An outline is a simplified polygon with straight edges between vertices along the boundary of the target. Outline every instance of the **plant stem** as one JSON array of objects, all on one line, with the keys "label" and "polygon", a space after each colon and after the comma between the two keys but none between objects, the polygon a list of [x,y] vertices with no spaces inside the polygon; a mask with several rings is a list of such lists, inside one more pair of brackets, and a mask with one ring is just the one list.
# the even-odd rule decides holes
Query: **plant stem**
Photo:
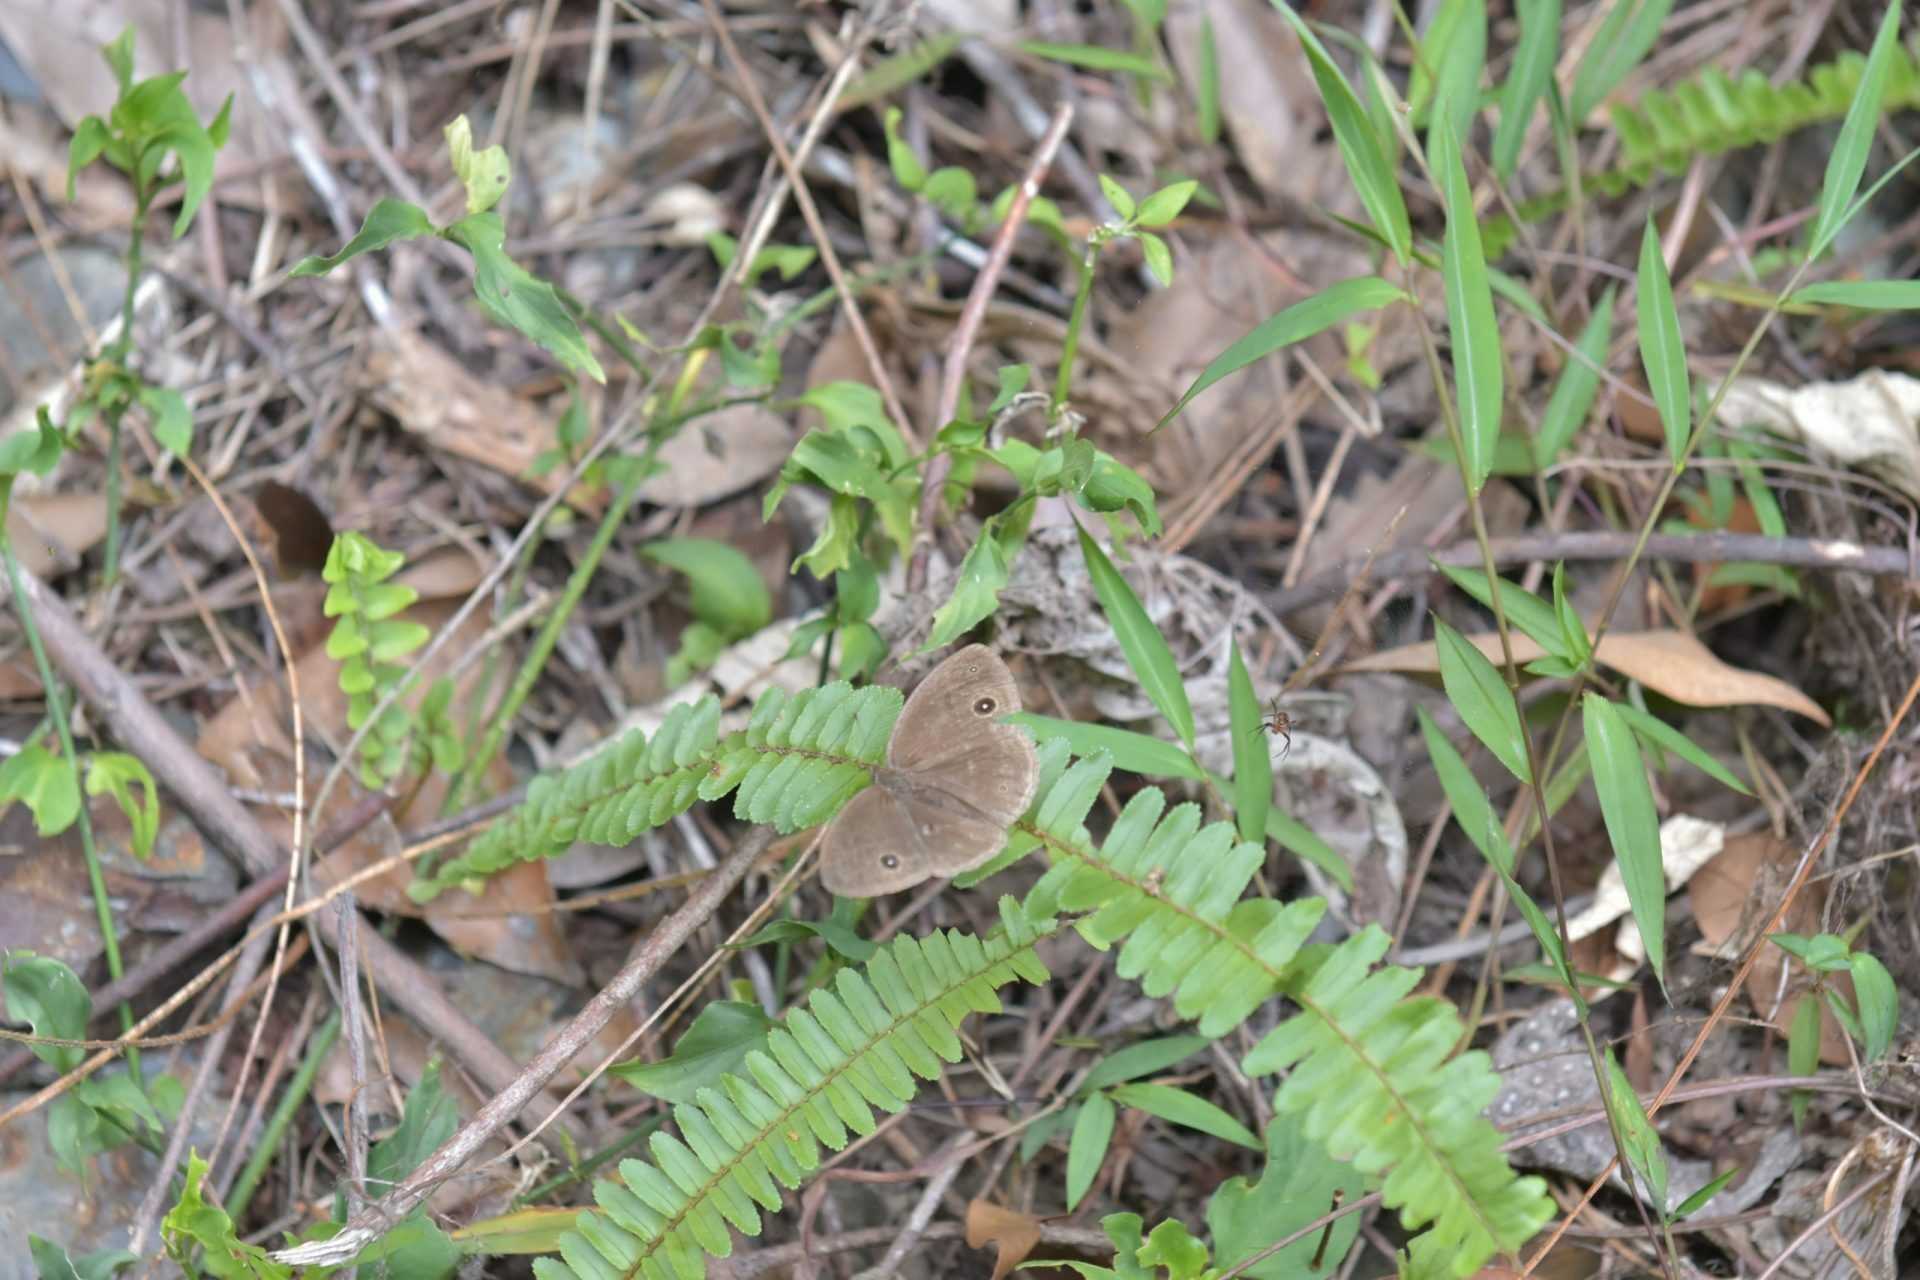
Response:
[{"label": "plant stem", "polygon": [[639,496],[640,484],[637,480],[621,486],[600,523],[591,542],[526,655],[508,691],[492,715],[479,745],[447,792],[446,812],[457,811],[473,781],[498,753],[515,714],[533,688],[563,629],[578,605],[619,528]]},{"label": "plant stem", "polygon": [[336,1008],[316,1030],[307,1053],[290,1079],[286,1090],[264,1127],[254,1148],[226,1200],[227,1213],[235,1222],[240,1221],[263,1174],[277,1153],[283,1136],[298,1109],[308,1096],[314,1079],[341,1028],[341,1012]]},{"label": "plant stem", "polygon": [[[108,434],[106,490],[107,521],[103,567],[103,582],[110,587],[117,577],[122,535],[120,516],[122,489],[122,422],[126,407],[125,401],[117,401],[107,409],[105,426]],[[127,282],[123,296],[120,333],[103,354],[103,359],[117,366],[124,365],[132,349],[136,294],[143,266],[144,226],[153,192],[143,184],[136,183],[136,211],[131,224],[127,261]]]},{"label": "plant stem", "polygon": [[[63,760],[72,771],[76,793],[81,790],[80,766],[61,692],[35,621],[30,601],[22,583],[18,562],[9,538],[0,530],[0,560],[4,560],[11,590],[45,695],[48,711],[61,744]],[[76,811],[84,859],[101,932],[110,975],[116,982],[124,974],[111,908],[85,798],[81,794]],[[144,1087],[138,1050],[129,1046],[126,1056],[134,1082]],[[123,1031],[131,1031],[134,1021],[129,1005],[122,1000],[119,1009]]]},{"label": "plant stem", "polygon": [[1067,400],[1073,368],[1076,360],[1079,336],[1084,323],[1094,277],[1100,243],[1096,236],[1090,236],[1079,269],[1079,281],[1068,320],[1052,399],[1049,405],[1049,425],[1055,420]]}]

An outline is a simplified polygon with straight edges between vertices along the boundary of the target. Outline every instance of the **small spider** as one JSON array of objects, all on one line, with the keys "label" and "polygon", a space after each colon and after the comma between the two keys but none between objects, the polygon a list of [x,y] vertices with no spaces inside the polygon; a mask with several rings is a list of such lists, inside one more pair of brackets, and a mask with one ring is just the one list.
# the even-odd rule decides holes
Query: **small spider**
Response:
[{"label": "small spider", "polygon": [[1268,707],[1262,727],[1263,731],[1270,734],[1277,734],[1283,738],[1283,747],[1280,758],[1284,760],[1291,747],[1291,731],[1293,724],[1290,715],[1279,707],[1279,698],[1276,696]]}]

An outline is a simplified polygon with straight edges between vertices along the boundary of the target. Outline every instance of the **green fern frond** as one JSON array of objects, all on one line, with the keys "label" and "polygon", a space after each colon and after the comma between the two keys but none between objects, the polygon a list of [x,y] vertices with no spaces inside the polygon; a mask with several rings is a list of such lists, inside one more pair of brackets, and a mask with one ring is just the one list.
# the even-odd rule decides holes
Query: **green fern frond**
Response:
[{"label": "green fern frond", "polygon": [[413,898],[423,902],[456,885],[478,890],[480,880],[515,863],[556,856],[579,840],[618,845],[668,821],[698,799],[715,801],[736,790],[735,811],[742,819],[792,832],[826,820],[869,780],[871,768],[880,761],[904,700],[898,691],[883,687],[856,689],[844,681],[790,695],[777,688],[760,697],[746,730],[719,739],[719,702],[711,696],[674,707],[651,740],[637,730],[572,769],[534,779],[525,801],[475,838],[464,853],[409,887]]},{"label": "green fern frond", "polygon": [[903,703],[902,694],[888,687],[854,688],[844,681],[788,695],[777,688],[759,698],[746,732],[729,739],[700,789],[700,798],[712,801],[735,791],[735,814],[743,820],[770,825],[784,833],[809,827],[831,816],[869,780],[871,768],[880,762]]},{"label": "green fern frond", "polygon": [[591,758],[561,773],[542,775],[530,784],[526,800],[475,838],[464,853],[410,886],[411,897],[424,902],[456,884],[476,888],[480,880],[517,862],[557,856],[578,840],[620,845],[690,807],[710,769],[718,735],[719,701],[710,696],[674,707],[651,739],[636,729]]},{"label": "green fern frond", "polygon": [[623,1160],[618,1177],[595,1182],[596,1210],[583,1211],[559,1245],[561,1257],[536,1260],[538,1280],[702,1280],[706,1256],[727,1257],[733,1249],[730,1228],[752,1237],[761,1232],[761,1213],[781,1209],[780,1186],[795,1188],[821,1163],[821,1149],[841,1150],[853,1134],[873,1133],[876,1111],[898,1112],[916,1093],[915,1075],[930,1081],[963,1055],[955,1028],[968,1013],[999,1011],[997,988],[1018,978],[1037,984],[1049,978],[1033,947],[1054,929],[1052,921],[1036,922],[1009,899],[1001,900],[1002,929],[985,940],[954,931],[892,941],[859,970],[841,970],[832,990],[818,989],[769,1034],[766,1050],[749,1054],[744,1071],[699,1092],[695,1103],[672,1109],[680,1137],[656,1132],[649,1143],[653,1161]]},{"label": "green fern frond", "polygon": [[1250,1074],[1294,1068],[1275,1096],[1278,1109],[1302,1113],[1309,1135],[1368,1175],[1384,1175],[1383,1198],[1412,1230],[1430,1224],[1459,1275],[1469,1274],[1495,1254],[1516,1250],[1552,1213],[1541,1179],[1517,1177],[1499,1150],[1499,1134],[1481,1113],[1500,1085],[1489,1059],[1478,1051],[1446,1059],[1464,1031],[1453,1008],[1438,999],[1406,1000],[1420,974],[1398,966],[1375,967],[1387,951],[1386,934],[1373,927],[1330,949],[1302,949],[1325,907],[1317,898],[1289,904],[1241,897],[1263,858],[1261,846],[1238,843],[1230,823],[1200,824],[1200,811],[1188,803],[1166,810],[1162,794],[1151,788],[1136,794],[1099,847],[1088,838],[1083,820],[1112,767],[1104,756],[1078,762],[1049,778],[1028,831],[1055,861],[1028,897],[1029,912],[1088,911],[1078,929],[1098,947],[1120,946],[1116,967],[1216,1038],[1243,1020],[1266,998],[1285,993],[1302,1008],[1254,1048],[1245,1065]]},{"label": "green fern frond", "polygon": [[[1582,178],[1587,193],[1614,197],[1646,184],[1657,174],[1678,174],[1696,157],[1778,140],[1797,130],[1844,117],[1864,71],[1865,56],[1849,50],[1834,61],[1813,67],[1804,79],[1774,87],[1760,71],[1749,69],[1736,78],[1713,66],[1670,89],[1651,91],[1636,101],[1613,103],[1608,110],[1621,146],[1619,167]],[[1882,110],[1886,112],[1920,106],[1920,36],[1907,46],[1893,49]],[[1560,190],[1518,203],[1519,221],[1531,223],[1567,208],[1568,192]],[[1502,214],[1485,220],[1481,231],[1489,259],[1502,255],[1514,239],[1514,224]]]}]

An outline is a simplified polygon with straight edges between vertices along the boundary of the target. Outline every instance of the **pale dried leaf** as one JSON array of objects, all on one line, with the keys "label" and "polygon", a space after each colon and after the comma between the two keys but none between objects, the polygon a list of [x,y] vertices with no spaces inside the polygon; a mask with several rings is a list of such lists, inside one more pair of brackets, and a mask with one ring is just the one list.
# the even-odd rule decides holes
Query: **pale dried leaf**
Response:
[{"label": "pale dried leaf", "polygon": [[1795,389],[1761,378],[1741,378],[1731,385],[1717,416],[1731,428],[1760,426],[1801,442],[1833,462],[1870,473],[1913,499],[1920,499],[1920,380],[1904,373],[1872,369],[1846,382],[1816,383]]},{"label": "pale dried leaf", "polygon": [[[1700,868],[1720,853],[1724,843],[1724,826],[1677,813],[1660,825],[1662,863],[1669,893],[1687,883]],[[1611,922],[1626,917],[1616,938],[1616,948],[1631,959],[1644,959],[1644,944],[1632,926],[1630,903],[1617,861],[1608,864],[1595,887],[1593,900],[1587,908],[1568,921],[1568,937],[1575,942],[1592,934]]]},{"label": "pale dried leaf", "polygon": [[990,1280],[1002,1280],[1027,1257],[1039,1242],[1041,1234],[1039,1221],[1029,1215],[993,1204],[983,1199],[969,1201],[966,1218],[966,1243],[972,1248],[982,1248],[991,1243],[997,1248],[997,1259]]},{"label": "pale dried leaf", "polygon": [[[1817,703],[1781,679],[1726,664],[1697,639],[1683,632],[1665,630],[1605,635],[1595,653],[1599,663],[1675,701],[1693,706],[1767,705],[1794,712],[1830,728],[1831,718]],[[1437,674],[1439,666],[1435,644],[1426,641],[1363,657],[1340,667],[1341,672],[1372,671]],[[1544,655],[1539,645],[1517,632],[1512,637],[1514,659],[1522,665]],[[1504,662],[1499,635],[1486,632],[1468,639],[1495,664]]]}]

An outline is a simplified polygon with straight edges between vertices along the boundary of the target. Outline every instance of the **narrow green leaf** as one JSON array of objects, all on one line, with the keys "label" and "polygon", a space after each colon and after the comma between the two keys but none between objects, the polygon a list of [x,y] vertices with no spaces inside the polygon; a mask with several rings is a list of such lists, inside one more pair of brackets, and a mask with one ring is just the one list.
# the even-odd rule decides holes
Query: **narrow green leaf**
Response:
[{"label": "narrow green leaf", "polygon": [[1238,1145],[1257,1150],[1262,1149],[1258,1137],[1216,1104],[1175,1087],[1150,1083],[1129,1083],[1116,1086],[1109,1091],[1115,1102],[1144,1111],[1170,1123],[1180,1125]]},{"label": "narrow green leaf", "polygon": [[1920,280],[1836,280],[1809,284],[1795,291],[1788,300],[1789,304],[1815,304],[1841,306],[1867,311],[1895,311],[1920,309]]},{"label": "narrow green leaf", "polygon": [[609,1071],[641,1091],[674,1103],[691,1103],[702,1088],[718,1084],[722,1076],[739,1072],[749,1053],[765,1047],[769,1030],[776,1024],[756,1005],[738,1001],[718,1000],[706,1004],[676,1043],[670,1056],[656,1063],[630,1062],[613,1065]]},{"label": "narrow green leaf", "polygon": [[1402,265],[1409,261],[1412,245],[1410,223],[1396,175],[1357,95],[1321,41],[1285,2],[1272,0],[1301,40],[1346,168],[1375,229]]},{"label": "narrow green leaf", "polygon": [[1617,289],[1609,284],[1590,317],[1559,376],[1544,412],[1535,441],[1535,459],[1541,469],[1553,464],[1586,421],[1596,395],[1607,355]]},{"label": "narrow green leaf", "polygon": [[1146,777],[1175,777],[1201,781],[1206,775],[1190,756],[1178,746],[1150,736],[1114,726],[1053,718],[1034,713],[1022,712],[1005,717],[1006,722],[1029,728],[1039,743],[1057,739],[1065,740],[1075,756],[1085,758],[1103,751],[1110,753],[1116,767]]},{"label": "narrow green leaf", "polygon": [[1614,0],[1614,5],[1581,60],[1570,95],[1571,122],[1578,127],[1632,70],[1652,47],[1674,3],[1669,0]]},{"label": "narrow green leaf", "polygon": [[1196,87],[1196,127],[1201,141],[1210,147],[1218,142],[1221,130],[1220,83],[1219,65],[1215,34],[1210,15],[1203,15],[1199,49],[1198,83]]},{"label": "narrow green leaf", "polygon": [[1354,892],[1353,871],[1342,856],[1321,837],[1276,806],[1269,811],[1264,836],[1289,852],[1322,870],[1348,893]]},{"label": "narrow green leaf", "polygon": [[1584,1009],[1584,1000],[1558,929],[1513,876],[1515,859],[1504,829],[1480,785],[1465,762],[1424,709],[1416,708],[1424,740],[1438,777],[1459,825],[1490,865],[1500,874],[1508,893],[1539,944],[1555,979]]},{"label": "narrow green leaf", "polygon": [[1823,254],[1857,207],[1851,205],[1871,149],[1880,116],[1891,62],[1896,49],[1901,5],[1895,0],[1888,4],[1838,136],[1831,150],[1814,221],[1808,236],[1808,261]]},{"label": "narrow green leaf", "polygon": [[1198,1052],[1211,1042],[1205,1037],[1190,1034],[1149,1039],[1125,1047],[1105,1056],[1093,1069],[1079,1087],[1079,1093],[1088,1094],[1122,1082],[1163,1071]]},{"label": "narrow green leaf", "polygon": [[1668,1168],[1658,1134],[1647,1117],[1635,1091],[1612,1052],[1609,1048],[1605,1054],[1608,1076],[1605,1102],[1622,1145],[1621,1155],[1633,1169],[1643,1186],[1651,1192],[1650,1198],[1664,1218],[1667,1200]]},{"label": "narrow green leaf", "polygon": [[1553,578],[1553,606],[1566,646],[1567,657],[1578,667],[1584,669],[1590,665],[1593,653],[1591,640],[1585,624],[1572,603],[1566,590],[1565,565],[1564,561],[1556,563]]},{"label": "narrow green leaf", "polygon": [[1105,1093],[1096,1093],[1089,1096],[1079,1109],[1070,1138],[1067,1164],[1066,1201],[1069,1212],[1075,1209],[1091,1187],[1106,1156],[1117,1115],[1115,1106]]},{"label": "narrow green leaf", "polygon": [[1890,1047],[1897,1025],[1897,990],[1887,968],[1872,953],[1854,952],[1850,957],[1850,967],[1861,1026],[1864,1034],[1864,1057],[1871,1062],[1883,1056]]},{"label": "narrow green leaf", "polygon": [[1651,217],[1646,222],[1639,261],[1637,305],[1638,339],[1648,384],[1664,427],[1670,459],[1678,469],[1691,428],[1691,394],[1686,359],[1671,283]]},{"label": "narrow green leaf", "polygon": [[[1789,1027],[1788,1044],[1788,1068],[1790,1076],[1811,1077],[1818,1068],[1821,1034],[1821,1001],[1811,993],[1800,995]],[[1809,1095],[1808,1091],[1795,1089],[1790,1096],[1790,1105],[1796,1128],[1803,1126]]]},{"label": "narrow green leaf", "polygon": [[1463,439],[1463,479],[1470,493],[1478,494],[1492,471],[1501,418],[1504,372],[1499,333],[1478,222],[1457,139],[1436,111],[1434,141],[1430,147],[1436,180],[1441,184],[1447,215],[1442,247],[1442,267],[1460,431]]},{"label": "narrow green leaf", "polygon": [[1583,696],[1584,729],[1605,824],[1622,876],[1635,921],[1646,945],[1649,962],[1664,987],[1664,913],[1666,889],[1658,822],[1641,752],[1631,729],[1615,704],[1590,691]]},{"label": "narrow green leaf", "polygon": [[1493,664],[1455,629],[1436,618],[1436,643],[1443,684],[1449,700],[1478,740],[1521,782],[1531,782],[1530,770],[1518,707],[1513,695]]},{"label": "narrow green leaf", "polygon": [[1231,647],[1228,695],[1234,766],[1233,788],[1236,824],[1243,841],[1263,842],[1265,838],[1267,818],[1273,799],[1273,764],[1270,744],[1264,728],[1264,716],[1236,640]]},{"label": "narrow green leaf", "polygon": [[[1499,599],[1509,623],[1540,644],[1549,653],[1569,659],[1574,657],[1553,607],[1517,584],[1502,578],[1499,582]],[[1480,570],[1446,564],[1434,559],[1434,566],[1450,580],[1490,610],[1493,606],[1493,590],[1488,576]]]},{"label": "narrow green leaf", "polygon": [[1433,112],[1428,130],[1444,125],[1457,140],[1469,137],[1480,98],[1479,85],[1485,61],[1487,33],[1486,0],[1446,0],[1446,6],[1455,16],[1444,34],[1435,23],[1439,42],[1429,41],[1430,64],[1437,67]]},{"label": "narrow green leaf", "polygon": [[1167,70],[1151,58],[1133,52],[1094,45],[1059,43],[1039,41],[1021,41],[1016,45],[1020,51],[1029,55],[1093,70],[1121,72],[1161,81],[1171,79]]},{"label": "narrow green leaf", "polygon": [[1745,1171],[1745,1166],[1736,1165],[1725,1170],[1686,1198],[1675,1210],[1672,1216],[1675,1221],[1682,1221],[1699,1211],[1733,1180]]},{"label": "narrow green leaf", "polygon": [[1512,178],[1529,121],[1538,102],[1551,79],[1558,52],[1562,0],[1520,0],[1517,6],[1521,30],[1508,78],[1500,93],[1500,117],[1490,152],[1495,171],[1504,183]]},{"label": "narrow green leaf", "polygon": [[311,256],[300,261],[289,272],[291,278],[325,275],[353,257],[384,248],[395,241],[434,234],[434,227],[424,210],[413,204],[388,197],[379,200],[364,220],[361,230],[335,255],[328,257]]},{"label": "narrow green leaf", "polygon": [[1735,775],[1678,730],[1656,717],[1630,704],[1618,703],[1614,707],[1635,733],[1651,744],[1675,754],[1722,783],[1746,796],[1753,792]]},{"label": "narrow green leaf", "polygon": [[1197,396],[1217,382],[1276,351],[1342,323],[1359,312],[1372,310],[1410,298],[1402,289],[1375,275],[1349,279],[1335,284],[1269,318],[1213,359],[1156,426],[1156,431],[1173,419]]},{"label": "narrow green leaf", "polygon": [[1096,593],[1123,652],[1144,691],[1173,728],[1191,755],[1195,747],[1195,722],[1184,684],[1173,656],[1158,628],[1153,624],[1138,598],[1095,540],[1082,528],[1077,528],[1079,544]]}]

